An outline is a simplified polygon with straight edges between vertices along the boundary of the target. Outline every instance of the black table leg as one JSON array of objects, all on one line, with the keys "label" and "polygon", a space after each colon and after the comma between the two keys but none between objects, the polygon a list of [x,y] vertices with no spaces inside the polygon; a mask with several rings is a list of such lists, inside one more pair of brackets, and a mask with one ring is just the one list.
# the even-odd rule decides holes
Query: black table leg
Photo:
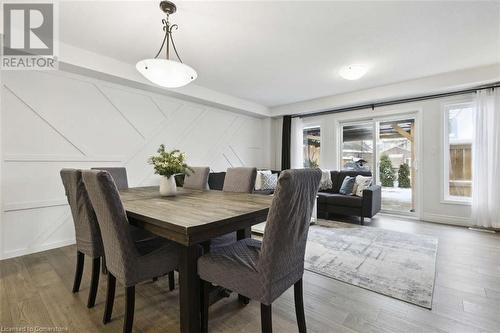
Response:
[{"label": "black table leg", "polygon": [[180,329],[181,333],[196,333],[200,332],[200,291],[199,278],[197,274],[197,260],[200,255],[199,246],[195,245],[190,246],[183,246],[180,248],[179,265],[179,284],[180,294],[179,298],[180,306]]},{"label": "black table leg", "polygon": [[237,240],[245,239],[246,238],[250,238],[251,236],[251,229],[249,226],[248,228],[237,230]]}]

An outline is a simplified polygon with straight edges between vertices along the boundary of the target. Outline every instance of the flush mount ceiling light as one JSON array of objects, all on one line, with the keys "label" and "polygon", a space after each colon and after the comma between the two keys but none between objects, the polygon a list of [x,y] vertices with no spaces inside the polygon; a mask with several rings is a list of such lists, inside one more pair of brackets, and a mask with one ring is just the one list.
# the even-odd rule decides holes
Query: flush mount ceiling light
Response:
[{"label": "flush mount ceiling light", "polygon": [[365,75],[367,71],[367,67],[364,65],[356,64],[352,64],[341,68],[339,72],[340,76],[348,80],[356,80],[360,78]]},{"label": "flush mount ceiling light", "polygon": [[[148,80],[160,86],[168,88],[175,88],[184,86],[197,79],[197,74],[195,70],[189,66],[183,63],[177,51],[171,31],[179,29],[177,24],[170,24],[169,19],[169,15],[176,12],[176,5],[169,1],[161,1],[160,8],[166,15],[166,19],[162,19],[163,27],[165,34],[160,49],[154,58],[146,59],[139,61],[136,65],[136,69]],[[170,42],[178,60],[170,60]],[[166,43],[166,59],[157,59],[165,45]]]}]

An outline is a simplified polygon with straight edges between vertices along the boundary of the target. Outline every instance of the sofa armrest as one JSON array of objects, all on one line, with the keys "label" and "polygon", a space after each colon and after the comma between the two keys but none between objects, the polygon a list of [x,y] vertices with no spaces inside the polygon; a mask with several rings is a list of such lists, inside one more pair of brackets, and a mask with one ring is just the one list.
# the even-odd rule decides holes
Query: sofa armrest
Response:
[{"label": "sofa armrest", "polygon": [[363,191],[363,197],[362,206],[363,216],[371,218],[378,213],[381,209],[381,185],[373,185]]}]

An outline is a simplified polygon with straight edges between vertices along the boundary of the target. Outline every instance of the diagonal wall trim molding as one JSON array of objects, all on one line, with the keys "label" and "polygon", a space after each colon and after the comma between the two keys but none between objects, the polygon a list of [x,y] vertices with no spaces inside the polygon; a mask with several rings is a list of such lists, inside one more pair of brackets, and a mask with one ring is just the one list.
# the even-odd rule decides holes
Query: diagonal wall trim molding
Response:
[{"label": "diagonal wall trim molding", "polygon": [[[174,147],[178,146],[181,141],[185,139],[185,138],[195,127],[198,123],[199,119],[203,117],[208,111],[204,108],[200,113],[200,114],[196,116],[196,118],[191,121],[189,125],[184,128],[181,134],[179,134],[178,139],[172,146]],[[146,167],[148,168],[144,168],[144,173],[146,174],[138,184],[143,185],[146,180],[150,177],[150,173],[148,176],[147,171],[148,170],[150,170],[150,167]],[[177,111],[181,109],[180,107],[176,112],[177,114]]]},{"label": "diagonal wall trim molding", "polygon": [[232,169],[233,165],[229,159],[225,154],[226,153],[222,153],[222,155],[225,159],[227,162],[230,168],[231,167]]},{"label": "diagonal wall trim molding", "polygon": [[241,165],[245,166],[246,165],[237,153],[235,149],[234,149],[232,145],[228,145],[228,146],[233,153],[239,161],[241,164]]},{"label": "diagonal wall trim molding", "polygon": [[87,154],[70,140],[61,132],[46,119],[42,116],[30,105],[25,101],[9,87],[5,84],[2,86],[8,91],[22,103],[27,107],[40,119],[59,135],[67,142],[82,154],[82,155],[87,156]]},{"label": "diagonal wall trim molding", "polygon": [[223,147],[225,142],[227,141],[230,136],[232,136],[232,132],[230,135],[229,133],[232,129],[236,128],[240,129],[241,123],[240,126],[236,126],[237,122],[242,120],[239,116],[235,116],[232,120],[227,128],[223,131],[221,131],[221,135],[214,145],[209,149],[207,151],[206,155],[204,156],[204,160],[208,161],[208,165],[212,164],[216,158],[219,158],[219,155],[218,155],[220,147]]},{"label": "diagonal wall trim molding", "polygon": [[[137,150],[133,152],[125,159],[124,164],[125,165],[129,164],[132,159],[133,159],[139,154],[147,147],[148,147],[150,142],[154,140],[157,136],[164,132],[164,130],[172,124],[169,122],[167,116],[161,123],[156,130],[152,132],[148,139],[143,142],[141,146]],[[182,107],[182,105],[179,105],[173,112],[172,118],[175,118],[175,116],[179,111]]]},{"label": "diagonal wall trim molding", "polygon": [[127,118],[124,114],[111,100],[97,84],[93,83],[92,84],[100,93],[110,104],[121,116],[144,140],[145,138],[145,137],[137,127]]},{"label": "diagonal wall trim molding", "polygon": [[[168,117],[160,107],[157,103],[152,96],[147,96],[155,106],[161,113],[164,117],[166,119],[168,119]],[[173,112],[176,112],[182,105],[182,104],[177,107],[177,109]]]},{"label": "diagonal wall trim molding", "polygon": [[36,243],[40,243],[42,244],[47,240],[64,225],[70,221],[72,222],[72,216],[71,211],[72,210],[68,209],[62,214],[61,214],[59,218],[55,219],[50,225],[50,227],[45,228],[34,238],[32,242],[36,244]]}]

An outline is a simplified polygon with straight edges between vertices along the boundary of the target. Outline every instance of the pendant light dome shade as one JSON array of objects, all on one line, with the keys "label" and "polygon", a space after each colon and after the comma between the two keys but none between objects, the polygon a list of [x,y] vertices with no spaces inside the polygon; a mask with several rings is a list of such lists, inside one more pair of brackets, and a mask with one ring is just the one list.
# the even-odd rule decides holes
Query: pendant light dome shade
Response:
[{"label": "pendant light dome shade", "polygon": [[139,61],[136,65],[136,69],[148,80],[160,86],[168,88],[176,88],[184,86],[195,80],[197,78],[197,74],[194,69],[187,65],[173,60],[163,59],[154,59],[146,59]]}]

